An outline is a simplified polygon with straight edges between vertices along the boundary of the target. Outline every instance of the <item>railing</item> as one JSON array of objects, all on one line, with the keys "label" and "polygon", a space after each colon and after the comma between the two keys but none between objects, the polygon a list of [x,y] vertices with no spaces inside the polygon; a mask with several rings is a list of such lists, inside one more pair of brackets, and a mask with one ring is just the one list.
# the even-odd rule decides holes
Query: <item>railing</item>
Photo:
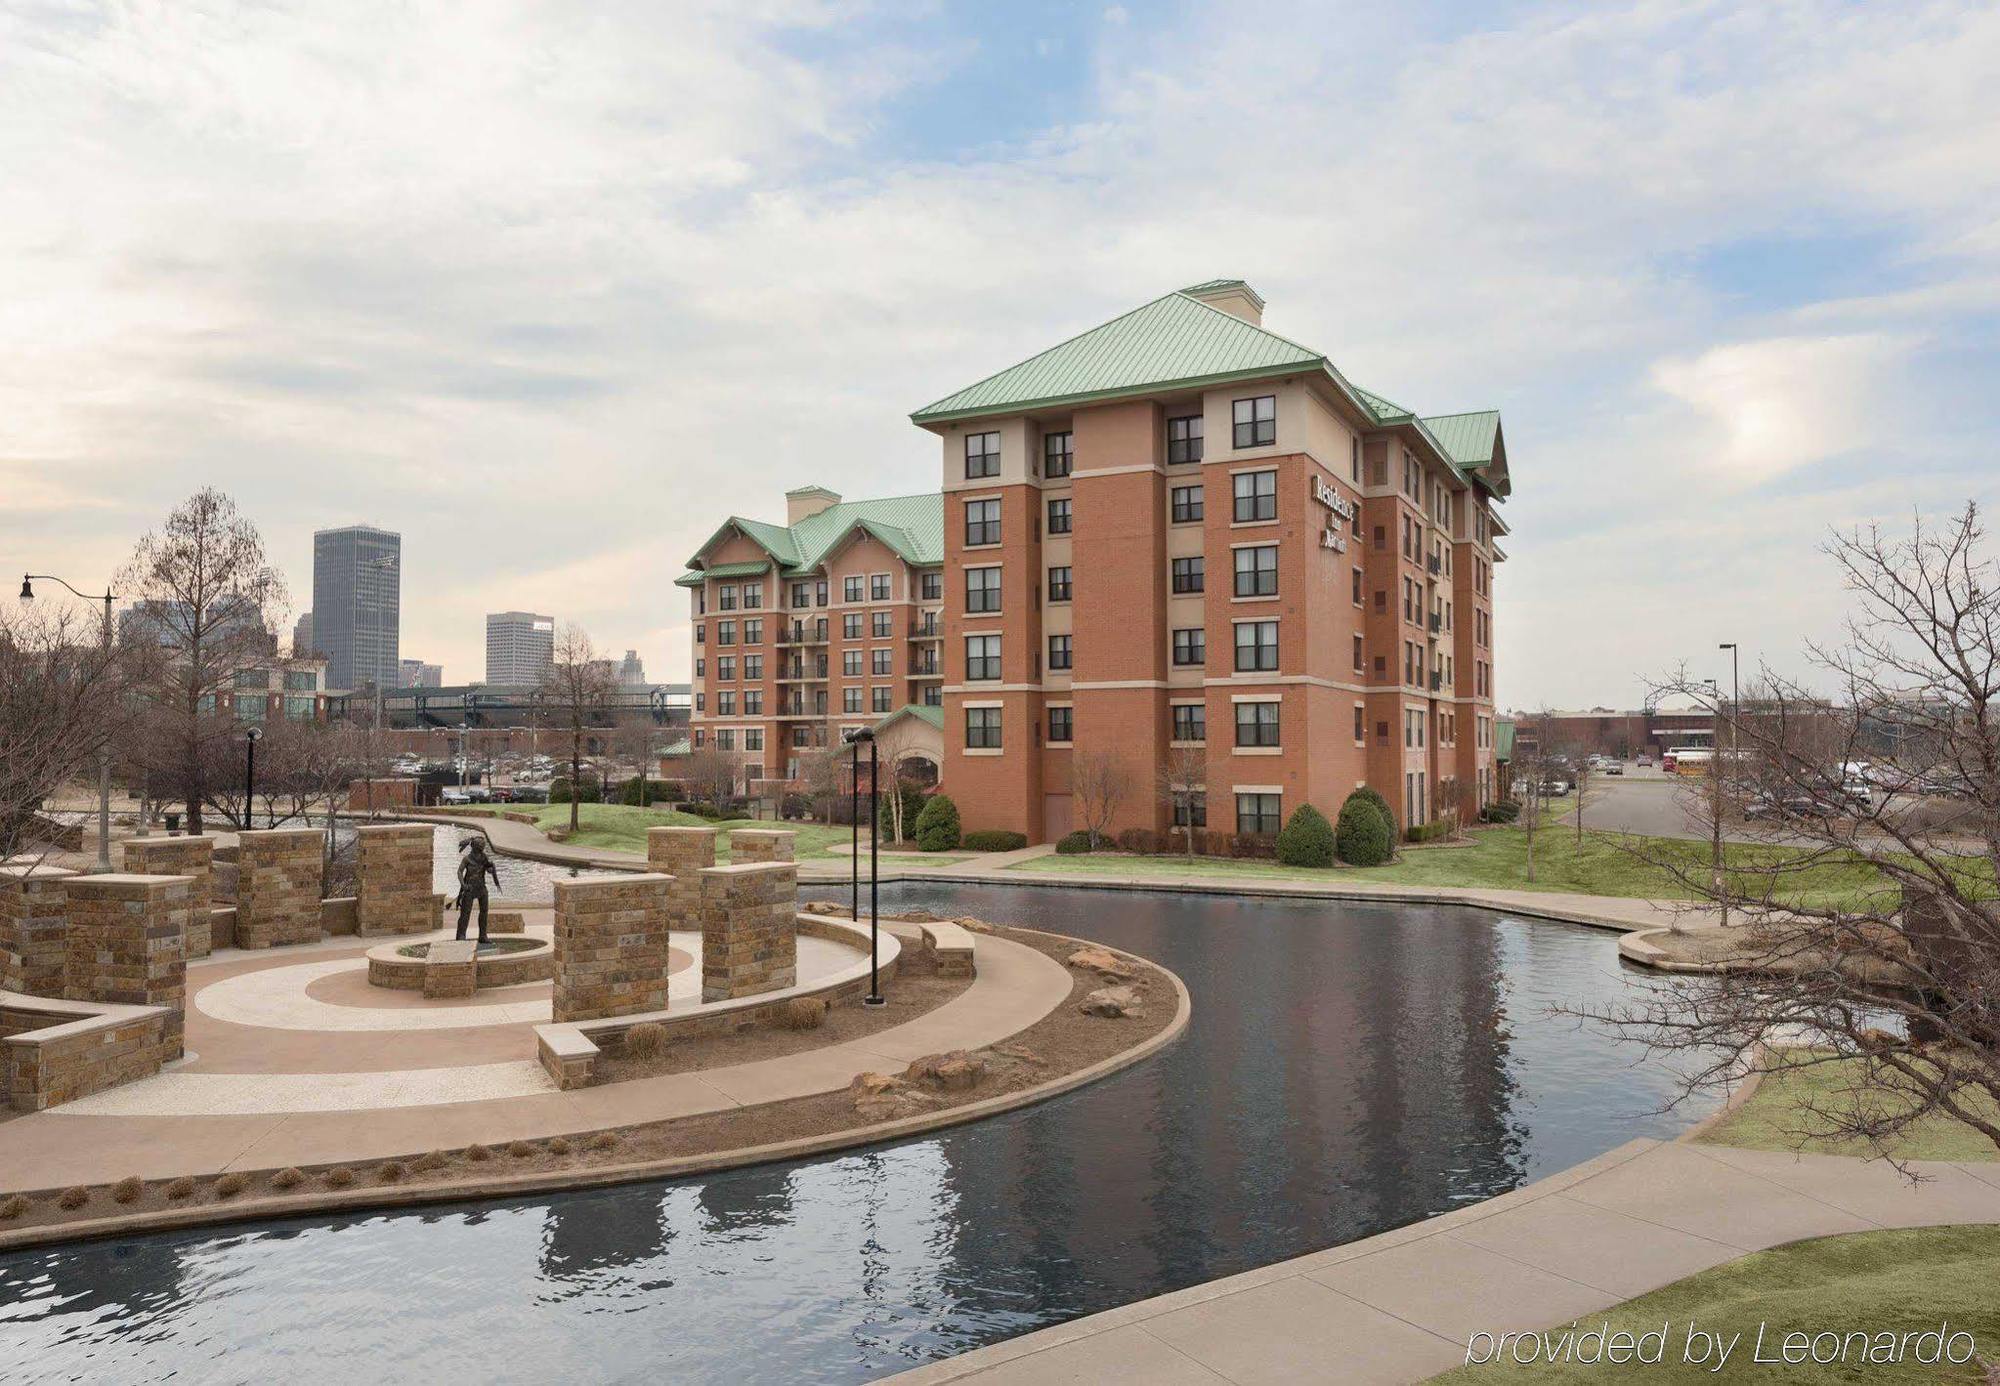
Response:
[{"label": "railing", "polygon": [[1429,573],[1434,576],[1440,574],[1441,570],[1441,565],[1440,558],[1434,554],[1427,557],[1427,568]]},{"label": "railing", "polygon": [[1443,676],[1441,672],[1433,672],[1430,677],[1430,689],[1437,692],[1443,688]]},{"label": "railing", "polygon": [[939,672],[939,662],[934,658],[913,662],[911,676],[936,676]]},{"label": "railing", "polygon": [[1442,616],[1438,613],[1430,613],[1428,620],[1428,627],[1431,633],[1435,634],[1440,632],[1442,628]]},{"label": "railing", "polygon": [[909,636],[914,639],[940,638],[942,632],[935,621],[914,622],[910,627]]}]

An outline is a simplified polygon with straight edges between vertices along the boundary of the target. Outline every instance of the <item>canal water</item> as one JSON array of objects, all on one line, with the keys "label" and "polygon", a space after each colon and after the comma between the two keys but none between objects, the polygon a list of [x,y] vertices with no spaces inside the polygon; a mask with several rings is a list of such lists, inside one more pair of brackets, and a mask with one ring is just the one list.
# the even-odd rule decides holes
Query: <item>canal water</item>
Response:
[{"label": "canal water", "polygon": [[1552,1003],[1608,1004],[1644,984],[1618,963],[1613,935],[1456,907],[1304,902],[932,883],[886,889],[884,903],[1050,928],[1127,948],[1174,968],[1194,995],[1193,1024],[1176,1044],[1125,1073],[1031,1108],[923,1138],[800,1162],[588,1192],[84,1244],[0,1258],[0,1356],[8,1382],[334,1382],[860,1382],[1053,1323],[1387,1230],[1511,1189],[1640,1136],[1669,1137],[1704,1112],[1659,1113],[1674,1087],[1663,1067],[1549,1012]]}]

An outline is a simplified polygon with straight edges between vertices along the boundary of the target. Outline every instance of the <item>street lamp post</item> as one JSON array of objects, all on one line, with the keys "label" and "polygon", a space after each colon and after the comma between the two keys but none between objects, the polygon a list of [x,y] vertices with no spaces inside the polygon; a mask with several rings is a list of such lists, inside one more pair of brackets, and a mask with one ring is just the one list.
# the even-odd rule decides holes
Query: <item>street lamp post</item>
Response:
[{"label": "street lamp post", "polygon": [[261,734],[259,728],[252,726],[245,731],[246,747],[246,763],[245,800],[242,824],[244,830],[250,830],[253,822],[255,745]]},{"label": "street lamp post", "polygon": [[1732,659],[1732,705],[1730,729],[1731,733],[1730,741],[1732,753],[1738,749],[1740,733],[1740,676],[1739,647],[1734,641],[1719,644],[1718,649],[1730,651]]},{"label": "street lamp post", "polygon": [[[111,752],[108,737],[100,755],[99,773],[98,838],[98,858],[91,874],[106,874],[112,870],[109,854],[110,791],[111,787]],[[34,601],[33,581],[39,579],[57,582],[82,600],[101,602],[103,611],[102,648],[108,654],[112,647],[112,613],[114,594],[109,591],[97,596],[83,593],[61,578],[52,575],[25,574],[19,596],[24,603]]]},{"label": "street lamp post", "polygon": [[851,749],[851,777],[855,787],[853,809],[853,912],[858,918],[859,882],[858,834],[860,820],[858,782],[861,744],[866,741],[870,752],[870,905],[870,991],[863,1001],[864,1006],[877,1007],[886,1005],[886,999],[880,994],[877,956],[879,923],[879,880],[876,826],[879,821],[879,748],[871,729],[859,727],[845,735]]}]

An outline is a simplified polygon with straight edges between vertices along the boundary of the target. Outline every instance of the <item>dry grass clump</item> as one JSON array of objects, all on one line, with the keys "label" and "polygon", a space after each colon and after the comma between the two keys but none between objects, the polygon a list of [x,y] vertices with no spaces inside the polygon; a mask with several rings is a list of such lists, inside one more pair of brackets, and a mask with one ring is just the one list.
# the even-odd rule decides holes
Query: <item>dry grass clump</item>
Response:
[{"label": "dry grass clump", "polygon": [[354,1171],[346,1167],[335,1167],[324,1172],[323,1179],[327,1185],[334,1188],[346,1188],[351,1186],[357,1181]]},{"label": "dry grass clump", "polygon": [[57,1200],[58,1206],[66,1210],[74,1210],[85,1205],[89,1198],[89,1192],[84,1186],[70,1186],[61,1192]]},{"label": "dry grass clump", "polygon": [[646,1022],[634,1026],[626,1031],[622,1043],[622,1052],[627,1058],[646,1059],[658,1056],[666,1046],[667,1036],[664,1027],[658,1023]]},{"label": "dry grass clump", "polygon": [[595,1151],[604,1151],[614,1148],[619,1142],[618,1136],[610,1131],[599,1131],[591,1136],[586,1143],[588,1149]]},{"label": "dry grass clump", "polygon": [[467,1147],[464,1152],[464,1156],[468,1161],[477,1162],[483,1162],[492,1158],[491,1150],[482,1145],[476,1143]]},{"label": "dry grass clump", "polygon": [[120,1204],[128,1204],[133,1202],[143,1193],[144,1183],[137,1175],[131,1175],[120,1180],[112,1188],[112,1198]]},{"label": "dry grass clump", "polygon": [[273,1187],[282,1190],[294,1188],[303,1182],[306,1177],[302,1171],[295,1167],[286,1167],[274,1173],[269,1181]]},{"label": "dry grass clump", "polygon": [[214,1187],[214,1193],[219,1198],[230,1198],[242,1193],[247,1185],[247,1181],[241,1173],[230,1172],[218,1179]]},{"label": "dry grass clump", "polygon": [[571,1144],[566,1138],[558,1136],[550,1139],[547,1143],[547,1150],[552,1154],[560,1156],[568,1154],[572,1149]]},{"label": "dry grass clump", "polygon": [[10,1196],[0,1203],[0,1219],[13,1219],[24,1215],[29,1209],[30,1205],[25,1196],[17,1193]]},{"label": "dry grass clump", "polygon": [[408,1172],[406,1166],[398,1161],[387,1161],[377,1167],[376,1174],[379,1182],[387,1184],[398,1182],[404,1178]]},{"label": "dry grass clump", "polygon": [[820,1028],[826,1017],[826,1007],[816,999],[800,997],[792,999],[775,1008],[771,1016],[771,1023],[778,1028],[790,1031],[806,1031]]},{"label": "dry grass clump", "polygon": [[163,1192],[168,1199],[173,1200],[184,1199],[191,1196],[195,1190],[195,1184],[192,1178],[187,1176],[181,1176],[168,1183]]},{"label": "dry grass clump", "polygon": [[527,1158],[535,1153],[535,1146],[526,1140],[515,1140],[508,1145],[507,1153],[516,1158]]},{"label": "dry grass clump", "polygon": [[446,1156],[440,1151],[434,1150],[416,1158],[410,1165],[414,1171],[427,1173],[442,1168],[447,1162]]}]

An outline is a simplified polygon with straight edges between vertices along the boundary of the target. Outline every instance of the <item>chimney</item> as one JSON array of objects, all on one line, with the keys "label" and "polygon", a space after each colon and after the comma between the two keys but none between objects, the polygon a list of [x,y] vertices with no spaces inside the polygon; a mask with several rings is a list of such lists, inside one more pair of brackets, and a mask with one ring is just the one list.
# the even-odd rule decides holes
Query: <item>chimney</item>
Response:
[{"label": "chimney", "polygon": [[818,485],[809,485],[786,492],[787,526],[796,525],[803,520],[819,513],[840,502],[839,494]]},{"label": "chimney", "polygon": [[1229,313],[1255,326],[1261,326],[1265,300],[1244,281],[1232,279],[1210,281],[1187,288],[1184,293],[1222,311]]}]

